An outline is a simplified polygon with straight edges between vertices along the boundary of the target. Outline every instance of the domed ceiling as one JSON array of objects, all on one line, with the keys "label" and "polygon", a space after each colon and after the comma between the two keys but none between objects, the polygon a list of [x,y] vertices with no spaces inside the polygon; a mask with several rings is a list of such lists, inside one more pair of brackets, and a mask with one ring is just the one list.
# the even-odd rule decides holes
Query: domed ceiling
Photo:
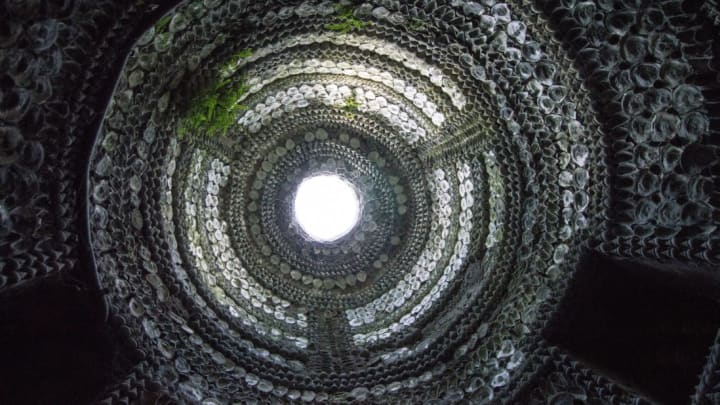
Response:
[{"label": "domed ceiling", "polygon": [[[26,168],[45,155],[57,167],[87,160],[87,176],[58,183],[48,193],[77,201],[79,230],[50,234],[60,242],[54,263],[64,267],[76,244],[95,271],[112,320],[143,358],[133,381],[153,382],[167,401],[212,404],[293,402],[444,403],[513,402],[539,377],[553,351],[543,335],[585,251],[662,263],[682,263],[710,270],[720,263],[718,120],[716,7],[689,2],[595,1],[290,1],[200,0],[162,3],[138,0],[123,5],[76,1],[68,15],[2,29],[1,44],[23,28],[46,72],[24,68],[18,58],[4,76],[0,119],[4,121],[1,165]],[[301,183],[319,176],[338,180],[356,200],[357,219],[329,238],[317,237],[301,223],[296,204]],[[117,32],[141,20],[119,44],[107,41],[91,51],[98,56],[87,65],[76,64],[78,84],[71,107],[50,101],[61,78],[75,77],[67,59],[88,51],[71,44],[94,33],[73,31],[71,20]],[[48,108],[41,131],[61,132],[102,120],[97,136],[44,138],[30,140],[21,117]],[[3,200],[1,236],[12,241],[21,186]],[[2,271],[5,284],[22,283],[14,274],[28,263],[13,244]],[[314,197],[329,219],[340,191],[327,190]],[[121,49],[128,53],[125,62],[100,56]],[[114,70],[120,75],[89,76],[83,69]],[[598,398],[625,398],[611,387]],[[64,216],[63,205],[49,202],[51,212]],[[44,184],[38,173],[22,187]],[[105,94],[81,83],[104,83]],[[72,184],[81,184],[75,197],[68,194]]]}]

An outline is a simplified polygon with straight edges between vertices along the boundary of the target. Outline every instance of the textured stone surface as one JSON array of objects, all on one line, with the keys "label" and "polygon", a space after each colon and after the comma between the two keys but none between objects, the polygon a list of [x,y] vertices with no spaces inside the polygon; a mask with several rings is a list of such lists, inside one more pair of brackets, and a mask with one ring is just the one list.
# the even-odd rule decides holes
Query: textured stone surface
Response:
[{"label": "textured stone surface", "polygon": [[[106,403],[145,401],[207,403],[292,401],[345,403],[350,401],[439,403],[569,399],[632,402],[637,397],[548,348],[541,335],[584,250],[715,272],[720,260],[719,199],[717,6],[675,1],[384,1],[335,4],[328,1],[249,2],[240,0],[150,1],[8,1],[2,3],[3,28],[0,33],[0,292],[54,271],[103,291],[117,333],[127,336],[144,359],[104,395]],[[309,240],[293,222],[290,201],[301,179],[319,172],[338,173],[355,186],[366,203],[357,229],[327,245]],[[227,88],[239,90],[228,132],[183,131],[198,110],[212,111]],[[715,364],[711,356],[695,401],[712,398]]]}]

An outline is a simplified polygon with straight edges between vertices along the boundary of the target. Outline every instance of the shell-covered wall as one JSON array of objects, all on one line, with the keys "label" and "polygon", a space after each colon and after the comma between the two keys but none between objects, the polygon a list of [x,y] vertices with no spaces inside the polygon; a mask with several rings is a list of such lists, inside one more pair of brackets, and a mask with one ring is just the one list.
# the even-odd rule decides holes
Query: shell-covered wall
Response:
[{"label": "shell-covered wall", "polygon": [[[720,259],[720,66],[719,13],[716,2],[615,0],[339,1],[280,1],[216,0],[173,1],[5,0],[0,12],[0,292],[32,287],[32,280],[57,272],[104,296],[112,328],[141,359],[100,397],[107,403],[135,402],[143,398],[192,403],[311,402],[428,403],[543,402],[549,398],[624,402],[640,401],[642,397],[581,365],[546,340],[543,334],[585,252],[716,275]],[[318,173],[336,173],[353,185],[364,202],[359,224],[347,236],[328,244],[311,240],[293,223],[292,198],[301,180]],[[693,397],[699,404],[717,397],[717,340]]]}]

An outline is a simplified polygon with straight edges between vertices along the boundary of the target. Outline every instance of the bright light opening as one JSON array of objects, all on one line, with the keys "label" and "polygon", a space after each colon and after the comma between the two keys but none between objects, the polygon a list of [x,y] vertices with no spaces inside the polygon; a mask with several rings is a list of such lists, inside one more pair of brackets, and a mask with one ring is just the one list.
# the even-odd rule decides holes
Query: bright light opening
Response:
[{"label": "bright light opening", "polygon": [[359,198],[354,188],[339,176],[335,175],[319,175],[304,179],[297,190],[294,202],[294,210],[295,220],[305,233],[315,240],[322,242],[329,242],[334,241],[349,233],[359,221],[361,207]]}]

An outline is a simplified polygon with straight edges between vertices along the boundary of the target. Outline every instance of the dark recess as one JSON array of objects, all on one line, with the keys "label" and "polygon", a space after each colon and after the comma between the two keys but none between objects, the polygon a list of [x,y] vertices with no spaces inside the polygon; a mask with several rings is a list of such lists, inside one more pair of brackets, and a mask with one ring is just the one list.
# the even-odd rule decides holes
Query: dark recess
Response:
[{"label": "dark recess", "polygon": [[720,280],[717,274],[697,269],[655,268],[636,262],[614,260],[596,253],[588,253],[580,264],[570,289],[546,334],[548,341],[566,350],[600,372],[662,404],[687,404],[703,367],[711,345],[720,325]]},{"label": "dark recess", "polygon": [[53,276],[40,282],[32,283],[14,291],[6,293],[0,297],[0,388],[0,404],[87,404],[111,382],[111,367],[113,356],[113,345],[108,334],[101,303],[97,301],[97,296]]}]

